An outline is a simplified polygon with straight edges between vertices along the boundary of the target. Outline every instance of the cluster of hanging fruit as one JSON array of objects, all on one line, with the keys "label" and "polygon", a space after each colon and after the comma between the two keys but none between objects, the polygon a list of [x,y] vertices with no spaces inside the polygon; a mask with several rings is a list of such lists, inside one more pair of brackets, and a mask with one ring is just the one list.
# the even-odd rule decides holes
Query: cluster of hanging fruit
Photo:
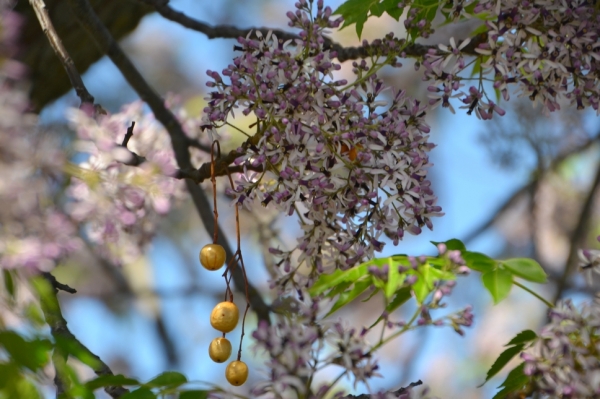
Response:
[{"label": "cluster of hanging fruit", "polygon": [[[210,344],[209,349],[209,355],[211,359],[217,363],[222,363],[228,360],[232,351],[232,345],[225,335],[235,329],[238,323],[239,317],[239,311],[237,306],[231,301],[225,301],[216,305],[212,311],[210,317],[211,326],[215,329],[223,333],[222,337],[215,338]],[[200,256],[200,261],[203,267],[211,271],[215,271],[221,269],[226,260],[226,254],[224,248],[218,244],[208,244],[201,249]],[[234,360],[228,364],[225,374],[228,382],[235,386],[240,386],[246,382],[248,375],[248,368],[246,364],[239,360]]]}]

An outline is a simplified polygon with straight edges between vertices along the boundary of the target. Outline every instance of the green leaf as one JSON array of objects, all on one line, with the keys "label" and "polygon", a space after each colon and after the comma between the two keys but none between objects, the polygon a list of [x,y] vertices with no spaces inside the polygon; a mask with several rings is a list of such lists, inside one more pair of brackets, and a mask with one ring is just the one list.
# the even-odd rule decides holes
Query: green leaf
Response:
[{"label": "green leaf", "polygon": [[371,15],[379,17],[385,12],[397,21],[402,14],[403,8],[398,7],[399,0],[384,0],[380,3],[376,3],[371,6],[370,11]]},{"label": "green leaf", "polygon": [[435,281],[440,280],[455,280],[456,276],[453,272],[440,269],[431,264],[430,263],[431,268],[430,272],[431,278],[431,282],[432,286]]},{"label": "green leaf", "polygon": [[14,383],[14,389],[15,395],[13,396],[19,398],[36,399],[41,399],[42,397],[36,386],[29,380],[25,378],[18,378]]},{"label": "green leaf", "polygon": [[165,372],[157,376],[143,385],[146,387],[153,388],[159,388],[166,387],[173,388],[181,385],[187,382],[187,378],[182,374],[178,372],[171,371]]},{"label": "green leaf", "polygon": [[477,57],[475,60],[470,77],[474,77],[473,76],[482,74],[483,70],[481,65],[482,63],[482,57]]},{"label": "green leaf", "polygon": [[529,381],[529,377],[524,374],[524,367],[525,363],[523,362],[509,373],[507,377],[504,381],[498,388],[504,388],[496,394],[492,399],[502,399],[507,397],[510,393],[522,390]]},{"label": "green leaf", "polygon": [[511,274],[508,270],[497,269],[484,273],[482,276],[482,280],[485,287],[491,294],[495,305],[497,304],[507,297],[512,286],[513,280],[512,272]]},{"label": "green leaf", "polygon": [[345,291],[351,286],[355,283],[350,281],[346,281],[341,283],[329,291],[325,296],[329,298],[335,297],[335,296],[340,294]]},{"label": "green leaf", "polygon": [[436,246],[439,244],[445,244],[447,248],[447,250],[453,250],[466,251],[466,248],[463,242],[457,239],[451,239],[445,242],[438,242],[432,241],[430,242]]},{"label": "green leaf", "polygon": [[481,253],[467,251],[462,254],[463,259],[465,260],[466,266],[473,270],[481,272],[488,272],[493,270],[496,268],[497,262],[493,259]]},{"label": "green leaf", "polygon": [[511,259],[502,261],[502,264],[515,275],[524,279],[531,282],[540,283],[547,283],[547,275],[539,263],[532,259],[524,258],[515,258]]},{"label": "green leaf", "polygon": [[368,274],[368,267],[373,264],[378,264],[377,259],[373,260],[354,267],[345,271],[339,270],[339,269],[330,274],[321,276],[309,290],[310,296],[317,296],[334,287],[343,282],[349,281],[350,282],[355,282]]},{"label": "green leaf", "polygon": [[433,288],[432,267],[427,263],[419,267],[417,274],[417,281],[413,284],[413,288],[417,302],[421,305]]},{"label": "green leaf", "polygon": [[184,391],[180,393],[179,398],[180,399],[206,399],[208,396],[208,391],[195,390],[191,390],[189,391]]},{"label": "green leaf", "polygon": [[512,346],[508,348],[502,352],[488,371],[486,378],[483,385],[499,372],[509,361],[523,350],[525,344],[519,344],[521,345]]},{"label": "green leaf", "polygon": [[367,302],[381,290],[377,289],[372,290],[371,294],[366,298],[361,301],[362,302]]},{"label": "green leaf", "polygon": [[16,364],[27,368],[35,372],[44,366],[49,360],[49,352],[52,348],[52,344],[47,340],[43,340],[37,339],[29,341],[26,340],[18,334],[12,331],[0,331],[0,343]]},{"label": "green leaf", "polygon": [[[407,286],[403,287],[396,291],[395,295],[391,302],[386,305],[385,311],[389,314],[398,308],[412,297],[411,292],[411,287]],[[371,328],[378,324],[382,319],[381,315],[369,328]]]},{"label": "green leaf", "polygon": [[137,385],[141,384],[135,379],[129,378],[122,375],[105,375],[89,381],[85,383],[86,387],[92,390],[95,390],[102,387],[113,386],[118,386]]},{"label": "green leaf", "polygon": [[398,266],[397,266],[394,261],[390,256],[388,266],[388,277],[384,292],[387,301],[394,295],[394,294],[400,284],[402,284],[402,281],[400,281],[400,274],[398,270]]},{"label": "green leaf", "polygon": [[[414,0],[412,3],[411,9],[417,9],[419,10],[416,15],[414,20],[417,22],[424,19],[430,23],[432,22],[435,17],[438,8],[440,4],[440,0]],[[419,30],[415,28],[411,28],[409,33],[413,41],[418,37]]]},{"label": "green leaf", "polygon": [[5,288],[11,298],[14,298],[15,294],[15,286],[13,277],[11,271],[7,270],[8,269],[3,269],[3,279]]},{"label": "green leaf", "polygon": [[396,291],[395,295],[391,302],[386,306],[386,310],[389,314],[394,311],[411,298],[411,287],[403,287]]},{"label": "green leaf", "polygon": [[360,39],[362,32],[365,23],[368,17],[369,11],[373,5],[379,2],[379,0],[348,0],[336,9],[333,14],[339,14],[343,16],[344,20],[343,24],[340,29],[350,25],[356,23],[356,31]]},{"label": "green leaf", "polygon": [[530,342],[536,339],[537,337],[536,333],[531,330],[524,330],[516,335],[513,339],[509,340],[511,341],[504,346],[509,346],[523,344]]},{"label": "green leaf", "polygon": [[360,295],[369,287],[372,285],[372,279],[366,279],[356,283],[352,289],[341,294],[336,302],[326,316],[328,316],[332,314],[339,309],[352,301]]},{"label": "green leaf", "polygon": [[19,378],[21,369],[13,362],[8,363],[0,363],[0,388],[7,387],[17,379]]},{"label": "green leaf", "polygon": [[157,399],[157,396],[148,388],[144,387],[140,387],[140,388],[134,391],[125,394],[119,399]]},{"label": "green leaf", "polygon": [[88,366],[93,369],[97,369],[100,365],[99,359],[97,358],[83,346],[77,340],[67,336],[62,335],[55,337],[55,345],[62,350],[76,358],[80,361]]},{"label": "green leaf", "polygon": [[395,0],[384,0],[384,3],[392,3],[392,6],[386,8],[386,11],[388,15],[389,15],[397,21],[399,21],[399,19],[402,15],[404,11],[404,8],[399,8],[398,5],[399,2]]}]

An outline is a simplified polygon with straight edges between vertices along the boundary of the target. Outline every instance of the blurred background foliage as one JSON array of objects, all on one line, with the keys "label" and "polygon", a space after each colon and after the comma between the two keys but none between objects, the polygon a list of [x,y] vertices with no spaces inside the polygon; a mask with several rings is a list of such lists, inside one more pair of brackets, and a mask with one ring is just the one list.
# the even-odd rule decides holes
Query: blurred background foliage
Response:
[{"label": "blurred background foliage", "polygon": [[[575,111],[565,104],[562,110],[547,117],[513,95],[505,117],[484,123],[458,109],[456,116],[441,107],[428,116],[436,148],[432,153],[432,182],[446,216],[434,222],[434,231],[405,239],[397,249],[388,244],[384,253],[433,254],[429,240],[442,241],[455,237],[463,240],[471,250],[481,251],[496,258],[533,257],[543,265],[550,277],[550,284],[531,287],[546,298],[573,297],[577,302],[589,298],[599,282],[577,271],[572,259],[574,248],[598,246],[594,238],[600,234],[598,184],[600,154],[598,117],[588,112]],[[224,383],[223,368],[210,362],[206,351],[213,334],[208,327],[209,311],[222,294],[220,276],[207,275],[196,260],[199,249],[210,240],[189,201],[166,217],[146,257],[120,269],[84,250],[69,259],[53,272],[58,280],[78,289],[77,295],[59,294],[64,316],[75,336],[114,370],[145,382],[167,369],[182,372],[189,380]],[[392,389],[420,379],[440,398],[490,398],[505,374],[478,389],[488,367],[515,333],[527,328],[537,330],[546,320],[544,306],[526,293],[514,291],[508,299],[496,307],[472,276],[460,279],[449,308],[473,304],[477,322],[464,336],[432,327],[401,337],[380,354],[383,377],[372,388]],[[161,18],[142,2],[130,0],[94,0],[91,4],[151,85],[163,96],[175,96],[193,116],[199,114],[204,106],[206,69],[221,70],[232,60],[234,40],[210,39]],[[29,285],[5,272],[0,311],[0,343],[11,360],[0,365],[0,387],[7,387],[0,398],[35,397],[36,385],[45,397],[53,397],[54,388],[42,312]],[[14,9],[23,15],[23,37],[17,58],[27,65],[31,84],[30,99],[46,130],[69,137],[64,118],[65,108],[79,104],[65,73],[48,44],[27,1],[20,0]],[[106,109],[113,112],[137,97],[112,64],[101,55],[72,17],[64,1],[45,0],[55,25],[92,95]],[[294,243],[298,227],[294,220],[263,210],[242,214],[243,247],[251,281],[268,301],[272,301],[268,280],[274,265],[266,248]],[[285,12],[293,7],[293,1],[267,0],[171,0],[170,6],[202,21],[217,24],[287,28]],[[427,91],[412,60],[405,60],[403,69],[384,69],[380,76],[390,85],[406,89],[409,95],[427,101]],[[370,324],[383,305],[375,300],[354,303],[335,314],[357,327]],[[391,31],[402,37],[403,25],[387,16],[367,20],[362,37],[370,41]],[[425,43],[444,42],[448,37],[465,38],[473,28],[474,21],[440,28]],[[232,240],[235,224],[227,197],[221,197],[220,221]],[[242,393],[260,377],[262,357],[246,355],[251,368],[249,384],[235,390]],[[332,34],[333,39],[345,45],[359,44],[353,27]],[[80,359],[68,361],[82,382],[94,376]],[[341,385],[350,392],[365,392],[361,385],[355,391],[348,380]],[[412,309],[402,307],[393,317],[403,319]],[[345,62],[341,73],[350,74],[351,62]],[[249,316],[250,329],[256,324],[254,315]],[[326,3],[334,8],[340,4],[339,0]],[[232,142],[242,140],[230,131]],[[99,389],[96,398],[109,397]],[[210,182],[201,186],[211,194]],[[324,380],[336,374],[324,372]]]}]

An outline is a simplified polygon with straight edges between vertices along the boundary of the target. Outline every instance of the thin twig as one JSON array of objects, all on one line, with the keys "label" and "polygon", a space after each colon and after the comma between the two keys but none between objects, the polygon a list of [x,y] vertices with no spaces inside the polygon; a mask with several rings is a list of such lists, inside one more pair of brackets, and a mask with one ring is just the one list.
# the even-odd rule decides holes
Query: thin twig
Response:
[{"label": "thin twig", "polygon": [[[48,282],[52,286],[51,295],[44,297],[41,303],[42,310],[47,323],[50,327],[52,336],[57,340],[66,339],[69,343],[75,347],[75,351],[87,357],[95,360],[95,367],[92,368],[95,374],[99,376],[114,375],[112,371],[101,359],[78,340],[70,331],[62,314],[57,296],[58,290],[72,292],[76,291],[68,286],[58,282],[54,276],[49,273],[42,273],[43,276]],[[57,392],[64,392],[67,382],[62,378],[64,369],[62,367],[66,365],[66,359],[68,354],[63,352],[59,349],[54,355],[52,359],[56,361],[55,366],[57,370],[57,378],[54,379],[57,386]],[[129,392],[129,390],[125,388],[117,386],[109,386],[104,389],[111,397],[116,399]]]},{"label": "thin twig", "polygon": [[[420,380],[418,380],[418,381],[410,383],[407,387],[402,387],[396,391],[390,392],[394,395],[398,397],[399,396],[406,393],[412,388],[422,385],[424,383]],[[362,394],[358,395],[348,395],[342,398],[345,399],[368,399],[372,397],[372,395],[368,394]]]},{"label": "thin twig", "polygon": [[127,130],[122,143],[121,146],[127,148],[128,143],[130,139],[131,139],[133,135],[133,131],[135,126],[135,121],[132,121],[131,125]]},{"label": "thin twig", "polygon": [[[531,191],[534,181],[530,181],[513,192],[502,205],[500,205],[490,218],[474,229],[464,237],[463,242],[466,244],[476,238],[500,220],[508,210],[512,208],[523,196]],[[599,133],[589,139],[579,146],[563,152],[554,159],[551,164],[545,171],[545,173],[556,170],[567,158],[580,153],[588,149],[595,143],[600,140],[600,133]],[[534,177],[535,180],[541,180],[546,174],[539,174]]]},{"label": "thin twig", "polygon": [[85,104],[94,104],[94,97],[88,92],[78,71],[77,70],[73,61],[63,45],[55,29],[49,16],[47,8],[43,0],[29,0],[30,4],[34,10],[41,27],[55,53],[64,67],[72,85],[75,90],[77,95],[81,100],[81,107]]},{"label": "thin twig", "polygon": [[[301,39],[298,35],[278,29],[272,29],[263,27],[244,29],[229,25],[219,25],[213,26],[189,17],[183,13],[175,10],[168,5],[166,1],[162,0],[137,0],[147,4],[153,6],[160,15],[189,29],[203,33],[210,39],[217,38],[225,38],[236,39],[240,37],[246,37],[249,33],[259,31],[265,36],[270,31],[283,41]],[[355,47],[345,47],[335,42],[328,38],[325,39],[324,47],[336,52],[338,61],[343,62],[349,60],[365,58],[369,56],[367,50],[363,46]],[[437,50],[437,46],[430,46],[418,44],[410,44],[404,50],[406,57],[421,57],[431,49]],[[473,50],[478,42],[475,39],[474,42],[461,51],[468,53],[469,49]]]},{"label": "thin twig", "polygon": [[568,257],[562,274],[557,281],[557,290],[553,299],[555,304],[561,297],[571,273],[575,268],[578,262],[578,251],[583,244],[589,227],[589,224],[593,210],[594,200],[600,187],[600,165],[599,165],[593,182],[590,188],[586,199],[582,206],[578,221],[574,231],[571,235],[570,242],[570,248]]},{"label": "thin twig", "polygon": [[[194,174],[195,169],[192,165],[189,152],[189,140],[175,116],[165,107],[164,101],[148,84],[119,46],[110,33],[97,16],[87,0],[68,0],[75,16],[81,25],[88,33],[100,50],[109,57],[131,86],[148,105],[157,119],[166,129],[170,136],[177,163],[180,169],[186,173]],[[195,206],[206,229],[209,233],[213,231],[214,223],[212,212],[206,194],[194,180],[186,179],[186,187],[190,193]],[[250,286],[249,292],[251,296],[252,307],[260,320],[270,322],[268,305],[264,302],[260,294],[254,287]],[[236,286],[240,291],[244,290],[245,285],[243,276],[239,268],[234,268],[233,279]],[[219,229],[219,244],[223,246],[229,259],[233,255],[231,248],[220,228]],[[219,172],[219,159],[217,163],[215,173]],[[210,177],[210,167],[207,167],[208,171],[205,176]],[[232,163],[232,159],[225,167]]]},{"label": "thin twig", "polygon": [[65,284],[59,283],[56,279],[51,273],[47,272],[43,272],[42,274],[46,280],[48,280],[56,290],[61,290],[71,294],[73,294],[77,293],[77,290]]}]

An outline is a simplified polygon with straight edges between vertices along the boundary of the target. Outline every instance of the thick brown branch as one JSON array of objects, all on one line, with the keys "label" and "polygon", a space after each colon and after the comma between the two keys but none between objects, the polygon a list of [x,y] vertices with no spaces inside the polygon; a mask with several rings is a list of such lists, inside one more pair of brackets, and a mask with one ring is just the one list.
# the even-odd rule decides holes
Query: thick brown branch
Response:
[{"label": "thick brown branch", "polygon": [[[77,20],[88,33],[100,50],[107,55],[124,76],[127,81],[138,94],[148,105],[153,112],[156,118],[166,129],[170,136],[177,163],[181,170],[191,173],[195,169],[192,165],[189,152],[189,140],[175,116],[165,107],[163,99],[151,88],[119,46],[107,29],[98,18],[87,0],[69,0],[70,5]],[[192,197],[193,201],[206,229],[209,233],[213,231],[214,221],[210,206],[205,193],[195,181],[202,181],[186,179],[186,185]],[[264,302],[260,294],[255,288],[251,287],[252,308],[257,314],[260,320],[270,322],[268,305]],[[244,291],[243,277],[239,266],[233,269],[233,276],[236,286],[240,291]],[[219,229],[220,244],[225,248],[228,259],[234,256],[230,246],[220,228]]]},{"label": "thick brown branch", "polygon": [[[57,281],[54,276],[49,273],[43,273],[43,277],[47,280],[52,289],[49,295],[44,295],[41,301],[41,305],[46,321],[50,327],[52,336],[57,340],[66,339],[76,350],[76,352],[90,358],[94,359],[95,367],[92,368],[95,374],[99,376],[114,375],[110,368],[95,354],[92,352],[75,337],[68,328],[67,323],[62,314],[57,296],[58,290],[70,292],[75,292],[75,290]],[[67,381],[63,381],[61,374],[64,369],[68,353],[65,353],[57,347],[53,356],[57,373],[55,380],[58,392],[64,392]],[[104,389],[112,398],[119,398],[130,391],[122,387],[116,386],[109,386]]]},{"label": "thick brown branch", "polygon": [[63,45],[53,25],[48,13],[44,0],[29,0],[29,1],[35,12],[41,27],[44,33],[47,37],[53,49],[66,71],[72,85],[81,101],[82,105],[86,103],[94,105],[94,97],[88,92],[78,71],[77,70],[73,61]]}]

